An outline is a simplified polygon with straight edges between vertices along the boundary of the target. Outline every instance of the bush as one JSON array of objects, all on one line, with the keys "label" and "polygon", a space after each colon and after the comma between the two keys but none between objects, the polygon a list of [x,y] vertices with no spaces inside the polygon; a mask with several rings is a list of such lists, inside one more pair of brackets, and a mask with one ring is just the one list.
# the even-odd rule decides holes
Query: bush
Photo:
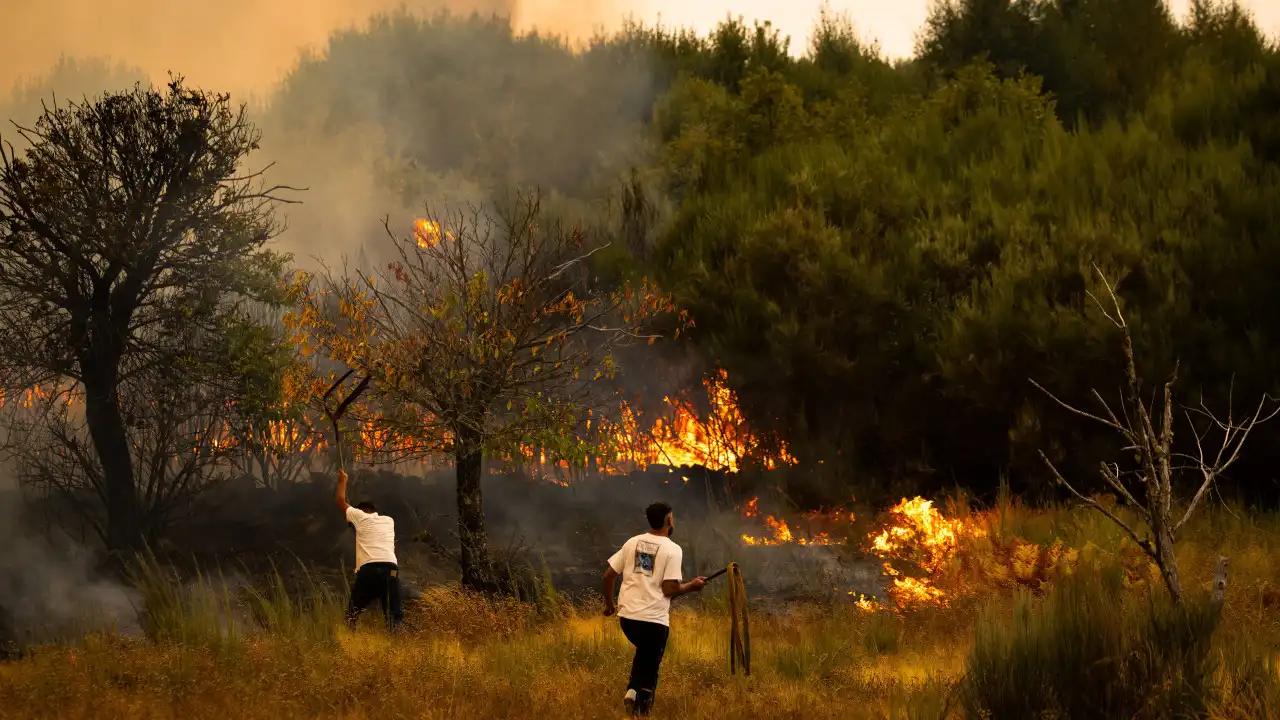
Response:
[{"label": "bush", "polygon": [[1028,592],[1015,597],[1012,622],[999,610],[988,609],[979,620],[961,689],[962,701],[969,717],[1030,717],[1142,717],[1159,718],[1203,716],[1215,698],[1216,655],[1211,650],[1212,637],[1220,618],[1219,610],[1206,601],[1187,600],[1183,606],[1173,606],[1159,594],[1129,606],[1122,600],[1123,576],[1119,568],[1109,568],[1097,573],[1079,574],[1061,581],[1037,608]]}]

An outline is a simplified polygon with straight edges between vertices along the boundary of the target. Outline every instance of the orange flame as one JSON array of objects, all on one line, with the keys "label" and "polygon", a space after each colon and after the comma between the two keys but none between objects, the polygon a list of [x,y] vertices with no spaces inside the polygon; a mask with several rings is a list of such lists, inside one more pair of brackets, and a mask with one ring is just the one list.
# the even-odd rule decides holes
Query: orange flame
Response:
[{"label": "orange flame", "polygon": [[[592,459],[596,470],[612,475],[662,464],[670,467],[701,466],[714,471],[738,472],[748,457],[769,469],[796,462],[781,442],[777,451],[768,452],[760,439],[746,424],[733,391],[727,385],[727,374],[721,371],[703,382],[710,412],[700,413],[689,398],[665,398],[665,407],[645,430],[640,412],[625,402],[620,405],[620,422],[588,418],[585,430],[603,441],[604,452]],[[207,436],[193,449],[198,453],[235,451],[247,443],[277,455],[323,451],[332,444],[327,432],[304,421],[271,421],[251,436],[241,437],[223,422],[208,431]],[[390,433],[379,428],[376,420],[370,419],[353,429],[352,459],[384,461],[401,449]],[[524,445],[514,455],[542,475],[558,475],[552,482],[568,484],[564,475],[572,470],[568,461],[551,457],[545,449]],[[35,387],[9,397],[0,396],[0,404],[7,400],[31,408],[38,400],[51,397],[49,388]],[[286,405],[303,404],[324,382],[313,387],[291,387]],[[774,519],[770,525],[775,538],[789,538],[792,532],[786,522]],[[428,240],[439,235],[438,226],[424,219],[419,224]],[[826,541],[823,535],[797,539],[796,542],[821,543]],[[422,464],[442,468],[449,463],[424,458]]]},{"label": "orange flame", "polygon": [[422,248],[429,248],[439,243],[442,238],[453,239],[453,234],[448,230],[443,231],[439,223],[435,221],[423,218],[419,218],[414,221],[413,228],[413,233],[418,246]]},{"label": "orange flame", "polygon": [[706,417],[701,417],[691,402],[683,398],[663,397],[669,416],[657,418],[648,432],[640,430],[637,412],[624,402],[621,411],[622,420],[613,428],[602,422],[604,431],[612,434],[620,463],[641,468],[660,463],[671,467],[700,466],[713,470],[737,472],[747,457],[755,457],[767,469],[796,463],[783,444],[775,455],[761,455],[762,441],[747,426],[738,405],[737,396],[727,384],[727,373],[721,370],[703,382],[710,410]]},{"label": "orange flame", "polygon": [[[823,545],[835,545],[841,542],[832,538],[829,531],[812,532],[797,536],[785,520],[779,519],[772,515],[767,515],[763,521],[770,531],[769,536],[754,536],[746,533],[741,536],[743,543],[750,546],[771,546],[793,544],[804,546]],[[837,510],[826,513],[818,512],[805,513],[803,517],[810,526],[816,522],[829,525],[855,521],[855,514],[844,510]],[[753,518],[759,515],[758,505],[759,497],[750,499],[744,506],[743,513],[746,518]]]},{"label": "orange flame", "polygon": [[414,221],[413,232],[418,245],[422,248],[428,248],[433,246],[439,242],[441,238],[441,229],[437,222],[421,218]]},{"label": "orange flame", "polygon": [[[961,537],[983,537],[986,529],[962,519],[946,520],[929,501],[917,496],[910,500],[904,498],[889,511],[895,521],[880,533],[869,536],[873,551],[885,560],[883,566],[885,574],[893,578],[893,586],[888,591],[898,608],[932,604],[945,607],[949,604],[946,594],[935,585],[934,579],[956,552]],[[890,558],[908,554],[925,574],[919,578],[905,576],[890,563]]]},{"label": "orange flame", "polygon": [[[928,605],[946,607],[951,599],[935,580],[958,551],[961,538],[983,537],[987,530],[978,523],[943,517],[928,499],[918,497],[902,500],[889,511],[890,523],[880,531],[866,536],[871,551],[881,558],[885,575],[893,580],[888,591],[894,608],[899,610]],[[802,546],[834,545],[839,543],[828,530],[799,535],[787,521],[765,514],[762,521],[769,532],[760,535],[742,534],[742,542],[749,546],[773,546],[790,544]],[[827,528],[837,528],[842,524],[855,522],[855,514],[844,509],[806,512],[800,517],[811,530],[816,522]],[[865,612],[887,609],[875,600],[850,590],[856,606]],[[905,560],[922,570],[920,577],[907,576],[892,564],[892,560]],[[760,518],[759,498],[753,498],[744,504],[742,511],[745,518]]]}]

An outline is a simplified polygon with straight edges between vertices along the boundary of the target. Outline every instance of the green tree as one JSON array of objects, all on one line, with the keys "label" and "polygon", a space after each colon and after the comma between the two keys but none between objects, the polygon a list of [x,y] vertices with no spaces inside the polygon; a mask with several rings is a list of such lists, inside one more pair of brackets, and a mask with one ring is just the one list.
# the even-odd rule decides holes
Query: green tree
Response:
[{"label": "green tree", "polygon": [[[241,165],[260,140],[258,132],[225,96],[190,90],[177,78],[163,89],[141,87],[47,110],[33,127],[18,129],[29,147],[19,156],[0,150],[0,364],[6,369],[6,382],[13,390],[71,381],[83,387],[85,424],[92,442],[94,466],[100,468],[106,545],[115,551],[137,548],[142,538],[143,489],[139,485],[122,395],[182,367],[189,371],[216,366],[205,361],[249,301],[272,299],[285,259],[264,248],[277,230],[272,213],[280,188],[266,188]],[[199,385],[199,376],[187,376],[184,383]]]}]

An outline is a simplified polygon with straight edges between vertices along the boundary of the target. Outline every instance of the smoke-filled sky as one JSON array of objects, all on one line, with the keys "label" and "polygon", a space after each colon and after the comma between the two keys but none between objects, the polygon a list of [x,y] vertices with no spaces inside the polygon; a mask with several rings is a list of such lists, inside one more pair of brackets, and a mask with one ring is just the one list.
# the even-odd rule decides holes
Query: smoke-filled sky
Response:
[{"label": "smoke-filled sky", "polygon": [[[769,20],[792,38],[792,52],[800,52],[824,0],[505,0],[39,0],[0,0],[0,17],[4,17],[5,36],[0,45],[0,97],[17,82],[45,74],[61,55],[106,57],[142,68],[153,78],[162,78],[169,69],[181,72],[198,85],[237,92],[266,90],[291,66],[302,48],[320,48],[331,31],[358,23],[374,13],[406,6],[417,11],[446,7],[456,12],[478,11],[510,15],[519,27],[535,26],[580,38],[595,28],[616,26],[623,17],[707,30],[730,14]],[[848,12],[864,37],[878,39],[886,55],[899,57],[911,54],[915,35],[926,15],[931,0],[826,0],[833,12]],[[1280,32],[1280,0],[1245,0],[1263,27],[1272,36]],[[1173,0],[1174,10],[1183,13],[1191,0]]]}]

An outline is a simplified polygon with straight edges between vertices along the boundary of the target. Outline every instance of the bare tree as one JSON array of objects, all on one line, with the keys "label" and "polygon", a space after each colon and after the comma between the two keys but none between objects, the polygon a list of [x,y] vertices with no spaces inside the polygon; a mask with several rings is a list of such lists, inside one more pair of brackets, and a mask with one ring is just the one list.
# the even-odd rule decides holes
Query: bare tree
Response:
[{"label": "bare tree", "polygon": [[644,320],[675,310],[670,300],[644,287],[612,292],[593,284],[588,259],[598,250],[580,230],[548,221],[536,196],[523,196],[497,209],[472,208],[444,220],[431,215],[419,220],[411,237],[402,237],[387,227],[399,259],[377,274],[361,268],[350,278],[325,277],[320,291],[310,291],[293,322],[324,348],[328,356],[374,379],[369,405],[380,413],[364,419],[369,433],[399,455],[449,454],[456,468],[459,539],[463,584],[473,589],[492,590],[495,584],[486,536],[481,481],[486,454],[509,457],[527,447],[545,448],[555,458],[584,463],[588,453],[579,433],[590,409],[601,407],[600,381],[613,375],[612,347],[641,338]]},{"label": "bare tree", "polygon": [[241,161],[258,146],[259,133],[225,96],[186,89],[178,77],[163,90],[143,87],[45,111],[34,127],[16,129],[28,147],[20,154],[0,146],[0,363],[11,391],[70,379],[83,387],[85,424],[101,474],[107,546],[118,551],[137,547],[142,537],[138,518],[145,488],[139,487],[120,393],[133,379],[201,352],[205,342],[223,334],[246,298],[269,298],[286,260],[263,247],[279,231],[272,214],[280,188],[265,188],[256,173],[240,174]]},{"label": "bare tree", "polygon": [[[1252,414],[1238,420],[1229,401],[1226,419],[1220,419],[1208,410],[1203,401],[1195,408],[1183,408],[1195,439],[1195,453],[1176,452],[1173,444],[1175,409],[1172,391],[1177,375],[1177,365],[1163,386],[1159,405],[1143,400],[1142,380],[1137,371],[1131,333],[1111,283],[1095,268],[1108,292],[1112,307],[1109,311],[1096,296],[1089,294],[1104,314],[1122,333],[1126,388],[1117,413],[1095,388],[1093,392],[1101,414],[1084,411],[1059,399],[1032,379],[1032,384],[1060,406],[1075,414],[1111,428],[1124,439],[1123,452],[1136,454],[1137,466],[1126,470],[1116,463],[1101,462],[1100,473],[1107,487],[1136,512],[1146,531],[1141,536],[1132,525],[1093,498],[1085,496],[1064,478],[1042,450],[1040,454],[1057,481],[1085,505],[1096,510],[1120,527],[1154,561],[1175,604],[1183,599],[1175,546],[1178,534],[1201,505],[1216,481],[1236,462],[1249,435],[1256,426],[1275,417],[1280,408],[1266,409],[1271,399],[1265,394]],[[1174,486],[1184,473],[1195,477],[1198,487],[1185,507],[1181,507]],[[1214,433],[1222,436],[1214,449],[1206,443]],[[1225,569],[1220,569],[1221,583],[1225,587]]]}]

